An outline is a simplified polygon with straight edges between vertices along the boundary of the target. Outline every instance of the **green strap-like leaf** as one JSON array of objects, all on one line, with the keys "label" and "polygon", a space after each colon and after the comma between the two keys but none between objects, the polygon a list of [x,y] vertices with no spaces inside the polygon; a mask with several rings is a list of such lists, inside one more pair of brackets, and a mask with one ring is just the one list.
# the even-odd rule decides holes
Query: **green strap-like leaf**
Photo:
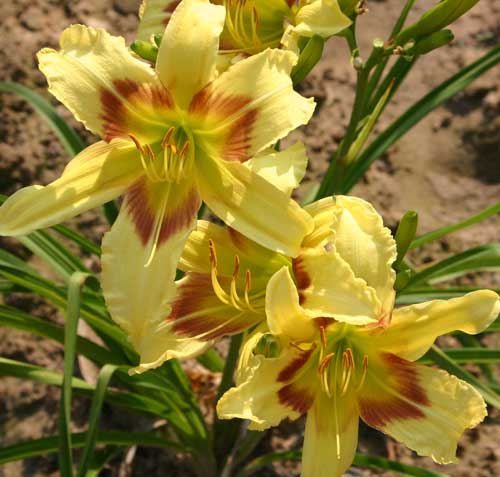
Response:
[{"label": "green strap-like leaf", "polygon": [[[457,348],[441,349],[442,352],[450,359],[459,364],[473,363],[478,364],[496,364],[500,363],[500,349],[496,349],[480,347],[467,347],[465,348]],[[433,363],[433,351],[428,355],[424,355],[419,361],[425,364]]]},{"label": "green strap-like leaf", "polygon": [[69,156],[72,157],[79,153],[85,146],[83,142],[74,129],[68,125],[64,119],[60,116],[52,105],[41,96],[30,89],[17,83],[7,82],[0,82],[0,92],[7,93],[14,93],[20,96],[30,104],[47,122],[59,139],[68,153]]},{"label": "green strap-like leaf", "polygon": [[457,231],[473,225],[490,217],[500,213],[500,202],[497,203],[468,218],[451,225],[443,227],[425,234],[415,239],[410,245],[410,249],[413,249]]},{"label": "green strap-like leaf", "polygon": [[[425,287],[423,288],[412,288],[410,291],[405,289],[403,293],[397,296],[396,301],[396,305],[408,305],[420,303],[433,300],[447,300],[453,298],[460,297],[468,293],[479,290],[479,288],[469,287],[461,287],[441,289]],[[496,289],[495,292],[500,294],[500,289]]]},{"label": "green strap-like leaf", "polygon": [[113,365],[105,365],[101,370],[97,381],[96,388],[92,402],[89,419],[89,427],[87,433],[85,445],[78,469],[78,477],[86,477],[92,458],[97,440],[99,421],[107,387],[111,378],[117,367]]},{"label": "green strap-like leaf", "polygon": [[496,270],[500,268],[500,243],[494,243],[475,247],[450,257],[426,268],[420,272],[414,275],[407,286],[408,288],[425,282],[434,283],[455,278],[471,271],[490,270]]},{"label": "green strap-like leaf", "polygon": [[[143,432],[115,431],[102,431],[97,434],[96,443],[101,444],[125,447],[132,446],[144,446],[174,449],[178,451],[186,451],[179,444],[167,440],[163,437],[153,433]],[[22,442],[11,446],[0,448],[0,464],[4,464],[10,462],[57,452],[58,446],[59,436],[50,437]],[[86,441],[86,433],[74,433],[70,435],[73,448],[80,448],[84,446]]]},{"label": "green strap-like leaf", "polygon": [[77,326],[80,315],[81,291],[84,284],[91,276],[87,273],[77,272],[70,277],[68,288],[68,302],[65,326],[64,347],[64,371],[61,392],[60,412],[58,429],[60,438],[59,445],[59,465],[61,477],[73,477],[73,464],[71,434],[70,428],[71,424],[71,415],[72,383],[76,353],[76,346]]}]

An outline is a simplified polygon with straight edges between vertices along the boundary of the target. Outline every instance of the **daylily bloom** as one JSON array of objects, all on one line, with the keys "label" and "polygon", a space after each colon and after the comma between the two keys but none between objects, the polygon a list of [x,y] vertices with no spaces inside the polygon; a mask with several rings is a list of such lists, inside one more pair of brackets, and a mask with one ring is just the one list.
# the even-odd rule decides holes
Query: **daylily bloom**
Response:
[{"label": "daylily bloom", "polygon": [[[141,372],[158,366],[170,358],[188,358],[196,356],[212,345],[217,338],[241,332],[265,320],[265,290],[270,277],[285,264],[291,266],[292,258],[263,247],[231,228],[200,220],[195,231],[191,232],[177,267],[187,273],[176,284],[176,291],[170,312],[149,335],[150,342],[141,355],[141,363],[133,372]],[[247,161],[245,165],[280,189],[288,196],[298,186],[306,171],[307,158],[303,144],[298,143],[283,152],[267,153]]]},{"label": "daylily bloom", "polygon": [[[420,455],[430,456],[438,463],[454,463],[457,443],[464,430],[476,426],[486,416],[486,406],[480,394],[470,385],[445,372],[415,363],[427,351],[438,336],[456,330],[471,334],[482,332],[500,313],[500,299],[493,291],[481,290],[447,301],[438,300],[392,310],[391,290],[395,279],[390,267],[395,257],[394,244],[371,206],[356,198],[337,197],[336,201],[328,199],[313,205],[310,209],[317,223],[330,216],[330,235],[323,234],[323,250],[311,249],[299,255],[302,275],[294,279],[288,267],[282,267],[268,282],[265,301],[267,324],[261,324],[247,340],[242,349],[236,379],[236,386],[223,395],[217,406],[219,418],[241,418],[251,420],[250,429],[262,430],[278,424],[285,418],[295,419],[307,413],[302,465],[302,477],[340,477],[351,464],[356,450],[359,418],[369,425],[401,441]],[[342,299],[331,292],[328,283],[338,280],[336,269],[343,269],[346,263],[359,281],[370,281],[380,302],[385,304],[377,322],[364,324],[364,312],[348,317],[341,305]],[[338,300],[339,314],[330,313],[333,300]],[[362,311],[367,295],[361,292],[358,308]],[[347,307],[353,304],[350,299],[342,303]]]},{"label": "daylily bloom", "polygon": [[[336,0],[211,0],[215,4],[224,5],[227,11],[224,29],[221,36],[221,53],[232,53],[255,54],[267,48],[275,48],[279,47],[285,34],[306,37],[310,37],[317,34],[325,38],[335,35],[349,26],[352,22],[341,10]],[[140,13],[141,20],[138,32],[138,39],[147,40],[154,34],[162,34],[169,20],[179,1],[171,0],[144,0]]]},{"label": "daylily bloom", "polygon": [[[191,233],[179,262],[179,268],[187,273],[176,284],[176,292],[170,315],[158,327],[156,345],[149,345],[137,372],[157,366],[167,359],[193,357],[211,345],[217,338],[242,332],[265,321],[266,288],[271,278],[285,265],[300,288],[302,307],[312,316],[334,316],[339,320],[361,324],[377,323],[386,317],[393,305],[394,293],[391,286],[384,287],[382,283],[394,281],[394,272],[390,266],[395,254],[395,247],[389,231],[383,228],[380,217],[363,201],[341,197],[336,200],[353,205],[349,210],[334,206],[330,198],[304,208],[314,217],[314,229],[303,240],[299,254],[296,258],[268,250],[234,230],[204,221],[198,221],[197,230]],[[343,211],[344,222],[348,216],[353,223],[359,215],[358,202],[371,212],[364,225],[368,231],[380,227],[374,237],[364,239],[364,249],[356,252],[362,258],[364,253],[378,257],[370,272],[360,264],[351,267],[339,254],[331,251],[327,261],[322,261],[334,218]],[[303,145],[297,144],[288,150],[283,161],[257,157],[249,161],[255,170],[289,195],[299,183],[305,172],[306,161]],[[359,226],[355,233],[360,237],[366,236],[366,231]],[[276,168],[277,161],[284,167]]]},{"label": "daylily bloom", "polygon": [[[87,148],[70,162],[59,179],[45,187],[33,186],[17,191],[0,209],[0,235],[22,235],[38,228],[50,226],[123,194],[124,198],[118,219],[103,239],[102,286],[111,315],[126,331],[140,354],[149,348],[159,322],[169,314],[176,265],[186,239],[196,223],[196,215],[202,199],[227,224],[266,247],[293,256],[298,253],[303,237],[312,229],[312,219],[293,200],[246,164],[296,127],[307,122],[313,113],[314,100],[304,98],[294,91],[289,75],[297,56],[290,52],[270,49],[238,63],[222,74],[217,76],[215,64],[225,13],[224,7],[210,4],[208,0],[183,0],[175,10],[165,31],[154,68],[137,58],[127,49],[123,38],[111,36],[103,30],[74,25],[63,32],[60,40],[61,50],[43,49],[38,56],[41,70],[47,77],[50,90],[91,131],[105,139]],[[278,157],[270,155],[260,161],[275,157],[278,162],[286,155],[286,150]]]}]

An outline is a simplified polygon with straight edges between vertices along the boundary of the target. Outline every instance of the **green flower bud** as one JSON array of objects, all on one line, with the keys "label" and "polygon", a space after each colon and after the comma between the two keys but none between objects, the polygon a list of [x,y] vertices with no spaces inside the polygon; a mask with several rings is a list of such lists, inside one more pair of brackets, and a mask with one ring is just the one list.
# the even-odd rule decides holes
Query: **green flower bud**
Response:
[{"label": "green flower bud", "polygon": [[415,236],[418,224],[418,214],[414,211],[409,211],[405,213],[400,222],[395,235],[395,239],[397,247],[397,258],[393,265],[396,270],[399,270],[402,262]]},{"label": "green flower bud", "polygon": [[422,55],[446,45],[451,42],[455,38],[451,30],[441,30],[434,33],[420,41],[416,45],[411,52],[416,55]]},{"label": "green flower bud", "polygon": [[130,46],[131,50],[135,52],[139,56],[144,59],[155,64],[158,52],[158,47],[148,42],[140,40],[135,40]]},{"label": "green flower bud", "polygon": [[418,41],[430,35],[443,29],[463,15],[476,4],[480,0],[443,0],[426,12],[418,21],[401,31],[396,38],[397,45],[403,45],[411,39]]},{"label": "green flower bud", "polygon": [[320,60],[322,55],[325,41],[320,35],[314,35],[309,39],[307,43],[302,49],[297,63],[291,73],[291,77],[294,84],[300,83]]},{"label": "green flower bud", "polygon": [[263,355],[267,358],[274,358],[278,357],[281,351],[281,346],[279,340],[274,335],[270,333],[265,333],[260,339],[255,347],[253,351],[255,355]]}]

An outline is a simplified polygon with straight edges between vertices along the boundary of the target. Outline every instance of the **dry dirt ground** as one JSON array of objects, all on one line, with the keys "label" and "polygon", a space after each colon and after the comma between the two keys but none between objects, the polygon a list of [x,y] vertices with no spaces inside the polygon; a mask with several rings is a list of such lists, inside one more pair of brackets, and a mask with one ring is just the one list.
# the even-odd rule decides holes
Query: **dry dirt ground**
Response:
[{"label": "dry dirt ground", "polygon": [[[465,91],[431,114],[377,161],[353,192],[375,204],[389,226],[393,228],[406,209],[419,211],[421,233],[468,216],[500,198],[500,163],[498,157],[500,138],[500,70],[496,68],[477,80]],[[36,67],[35,52],[45,46],[56,46],[59,34],[71,22],[103,27],[130,40],[137,25],[136,13],[139,0],[86,0],[76,1],[42,0],[1,2],[0,79],[16,81],[35,89],[47,97],[45,80]],[[320,179],[347,123],[353,96],[354,75],[348,61],[347,49],[339,39],[329,41],[325,56],[301,87],[303,94],[316,96],[318,107],[311,124],[290,135],[289,144],[301,138],[307,145],[311,160],[305,188]],[[9,194],[21,187],[35,183],[45,184],[58,176],[68,159],[54,135],[26,103],[14,96],[1,95],[2,118],[0,129],[0,193]],[[422,59],[381,119],[377,130],[382,129],[430,89],[486,52],[500,37],[500,1],[484,0],[453,27],[456,39],[451,45]],[[0,381],[0,441],[3,446],[26,439],[51,435],[57,432],[58,389],[3,377]],[[500,422],[497,414],[491,413],[483,425],[465,435],[459,446],[460,464],[440,469],[455,477],[500,477]],[[62,371],[62,348],[27,334],[0,327],[0,356],[40,364],[56,371]],[[189,467],[180,456],[156,450],[139,449],[128,467],[114,461],[104,476],[190,476]],[[457,233],[418,251],[412,257],[418,264],[432,261],[472,246],[498,240],[500,219],[495,217],[475,228]],[[369,12],[360,21],[361,50],[365,55],[373,37],[386,37],[404,0],[369,0]],[[421,458],[374,431],[362,428],[360,450],[438,470],[431,460]],[[0,477],[58,476],[56,457],[49,456],[3,466],[0,470]],[[284,423],[258,450],[281,450],[300,445],[302,423],[294,424]],[[53,308],[31,297],[16,295],[5,298],[7,302],[38,316],[62,322],[61,318]],[[92,211],[69,223],[98,242],[107,226],[100,214]],[[103,425],[109,428],[147,429],[151,424],[106,408]],[[89,402],[77,399],[73,412],[75,429],[85,429]],[[292,463],[264,470],[260,476],[299,476],[299,465]],[[490,274],[468,279],[485,286],[500,286],[500,277]],[[60,104],[58,109],[90,144],[94,139],[79,126]],[[2,245],[24,257],[30,257],[14,240],[3,240]],[[430,0],[418,0],[411,18],[415,18],[434,2]],[[374,471],[353,469],[349,475],[365,476],[386,475]],[[198,380],[210,382],[211,376],[198,376]]]}]

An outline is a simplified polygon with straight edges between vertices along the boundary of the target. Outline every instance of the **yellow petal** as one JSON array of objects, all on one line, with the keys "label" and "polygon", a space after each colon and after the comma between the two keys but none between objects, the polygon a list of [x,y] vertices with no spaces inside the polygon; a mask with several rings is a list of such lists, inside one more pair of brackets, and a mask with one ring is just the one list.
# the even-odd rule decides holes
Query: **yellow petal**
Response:
[{"label": "yellow petal", "polygon": [[240,268],[244,274],[248,269],[251,273],[253,288],[255,288],[256,280],[264,279],[266,284],[269,277],[282,266],[286,259],[278,254],[267,249],[250,240],[235,230],[228,227],[223,227],[207,221],[199,220],[195,231],[191,233],[182,254],[179,264],[181,270],[188,272],[210,273],[212,268],[209,249],[211,240],[214,246],[217,258],[217,268],[220,275],[230,277],[234,274],[236,256],[238,257]]},{"label": "yellow petal", "polygon": [[332,226],[337,208],[333,197],[325,197],[325,198],[307,205],[303,208],[311,215],[314,221],[314,227],[311,233],[304,238],[303,247],[306,248],[314,248],[320,245],[324,246],[327,243],[332,241]]},{"label": "yellow petal", "polygon": [[296,256],[299,252],[303,237],[309,232],[312,226],[312,221],[309,215],[300,208],[296,202],[264,179],[240,163],[217,160],[206,157],[197,164],[202,198],[217,216],[221,218],[225,223],[261,245],[275,251],[291,256]]},{"label": "yellow petal", "polygon": [[480,394],[470,385],[443,371],[409,362],[390,354],[381,354],[379,358],[368,359],[368,372],[365,384],[360,392],[359,404],[361,417],[369,425],[391,436],[423,456],[430,456],[437,462],[443,464],[456,462],[456,451],[457,443],[465,429],[475,427],[486,417],[486,405]]},{"label": "yellow petal", "polygon": [[383,220],[370,203],[358,198],[345,196],[335,196],[335,202],[337,207],[332,226],[333,236],[333,243],[336,251],[349,265],[357,278],[363,279],[368,285],[374,289],[386,313],[389,313],[392,308],[394,300],[394,293],[393,286],[396,274],[392,268],[392,264],[396,258],[396,245],[389,229],[383,226]]},{"label": "yellow petal", "polygon": [[295,26],[294,31],[302,36],[310,36],[317,34],[325,37],[329,37],[340,32],[349,26],[352,22],[347,16],[343,14],[338,4],[337,0],[314,0],[300,8],[295,18]]},{"label": "yellow petal", "polygon": [[175,293],[174,281],[177,263],[188,235],[195,226],[197,212],[200,202],[195,186],[192,182],[178,184],[152,183],[144,178],[135,183],[128,191],[117,220],[110,231],[104,237],[102,247],[102,288],[111,317],[126,331],[141,359],[141,365],[131,372],[140,372],[159,366],[167,359],[191,357],[207,348],[207,342],[202,342],[175,335],[172,331],[172,325],[167,320],[171,310],[171,302]]},{"label": "yellow petal", "polygon": [[186,108],[195,93],[201,89],[213,79],[215,72],[215,66],[218,49],[219,38],[224,24],[225,12],[224,7],[210,4],[209,0],[183,0],[171,16],[160,46],[157,59],[156,69],[161,80],[167,89],[171,91],[178,105]]},{"label": "yellow petal", "polygon": [[496,319],[500,312],[500,302],[499,297],[495,292],[487,290],[480,290],[465,295],[465,296],[448,300],[437,300],[401,308],[394,311],[389,327],[382,332],[377,338],[377,346],[388,351],[411,361],[416,360],[426,353],[437,337],[458,330],[471,334],[477,334],[484,330]]},{"label": "yellow petal", "polygon": [[302,468],[301,477],[341,477],[350,466],[354,458],[357,446],[358,436],[359,413],[356,400],[350,394],[329,398],[323,393],[319,393],[312,408],[308,411],[305,431],[302,458]]},{"label": "yellow petal", "polygon": [[285,150],[278,152],[274,151],[260,154],[245,162],[245,166],[263,177],[279,189],[288,195],[291,195],[293,190],[298,187],[306,172],[308,158],[303,143],[299,142]]},{"label": "yellow petal", "polygon": [[142,167],[135,147],[124,141],[117,140],[109,144],[100,142],[88,147],[74,158],[68,165],[60,178],[46,186],[32,186],[21,189],[9,198],[0,208],[0,235],[25,235],[37,229],[52,226],[117,197],[123,193],[142,173]]},{"label": "yellow petal", "polygon": [[158,34],[163,34],[173,12],[180,2],[180,0],[143,0],[139,12],[140,20],[136,37],[140,40],[145,41],[150,41],[152,36]]},{"label": "yellow petal", "polygon": [[309,409],[314,399],[314,386],[309,386],[309,380],[302,380],[298,385],[289,382],[283,376],[287,378],[293,373],[295,379],[298,372],[300,378],[302,369],[308,374],[314,377],[315,367],[310,373],[307,360],[310,354],[293,347],[286,347],[277,358],[267,358],[260,354],[254,354],[253,350],[264,333],[260,331],[251,336],[244,344],[240,355],[245,358],[244,362],[240,361],[236,385],[224,394],[218,402],[217,407],[217,413],[220,419],[229,419],[236,418],[247,419],[251,421],[249,428],[255,430],[263,430],[279,424],[283,419],[288,418],[294,420]]},{"label": "yellow petal", "polygon": [[270,279],[266,290],[266,313],[268,325],[271,332],[276,335],[282,335],[287,337],[296,342],[311,342],[317,330],[311,318],[306,316],[299,304],[299,296],[288,267],[283,267]]},{"label": "yellow petal", "polygon": [[[124,38],[111,36],[103,29],[86,27],[81,25],[74,25],[64,30],[60,38],[61,51],[45,48],[38,53],[39,67],[46,77],[49,85],[49,91],[60,101],[91,131],[109,140],[118,136],[127,137],[129,133],[144,137],[157,137],[165,128],[162,118],[155,118],[154,109],[163,111],[171,107],[168,95],[148,64],[133,57],[126,47]],[[128,128],[128,132],[121,131]]]},{"label": "yellow petal", "polygon": [[[297,60],[295,53],[274,49],[268,49],[260,53],[240,61],[221,74],[197,100],[197,108],[213,112],[209,115],[204,114],[203,134],[208,148],[221,149],[221,139],[228,135],[232,142],[229,153],[233,156],[242,156],[237,159],[242,161],[255,155],[275,143],[297,127],[307,123],[313,114],[315,104],[313,98],[306,99],[294,91],[290,77],[290,73]],[[224,111],[237,100],[241,107],[224,116]],[[243,127],[244,134],[235,135],[230,133],[235,129],[239,130]],[[222,150],[220,153],[223,158],[229,159]],[[238,146],[242,151],[235,151]]]},{"label": "yellow petal", "polygon": [[320,247],[313,249],[306,249],[294,262],[294,272],[298,287],[301,306],[310,317],[330,317],[342,322],[358,325],[362,325],[376,322],[379,316],[381,307],[374,290],[366,285],[365,281],[355,277],[351,269],[333,249]]}]

